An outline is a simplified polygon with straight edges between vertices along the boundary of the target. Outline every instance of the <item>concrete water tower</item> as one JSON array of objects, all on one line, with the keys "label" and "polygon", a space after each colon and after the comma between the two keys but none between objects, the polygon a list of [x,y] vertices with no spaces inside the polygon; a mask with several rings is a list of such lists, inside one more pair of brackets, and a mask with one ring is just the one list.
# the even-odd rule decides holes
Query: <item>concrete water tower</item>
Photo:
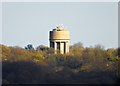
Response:
[{"label": "concrete water tower", "polygon": [[[69,44],[70,38],[70,34],[68,30],[62,26],[57,26],[56,28],[51,31],[50,31],[49,35],[50,47],[53,48],[54,48],[56,54],[57,53],[58,53],[65,54],[69,52]],[[58,51],[59,52],[57,52],[57,51]]]}]

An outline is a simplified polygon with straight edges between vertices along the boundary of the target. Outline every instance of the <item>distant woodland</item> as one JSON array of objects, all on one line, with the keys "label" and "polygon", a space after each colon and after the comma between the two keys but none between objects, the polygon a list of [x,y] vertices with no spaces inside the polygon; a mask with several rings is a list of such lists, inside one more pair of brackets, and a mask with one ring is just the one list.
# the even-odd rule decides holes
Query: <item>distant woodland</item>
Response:
[{"label": "distant woodland", "polygon": [[120,82],[120,56],[119,52],[120,50],[119,48],[115,49],[114,48],[106,49],[101,45],[96,45],[93,47],[84,47],[82,43],[80,42],[70,46],[70,52],[67,54],[61,55],[63,54],[53,54],[54,50],[51,48],[47,47],[43,45],[39,45],[39,46],[35,48],[30,44],[29,44],[23,48],[16,46],[12,46],[0,45],[0,57],[2,57],[2,84],[116,84]]}]

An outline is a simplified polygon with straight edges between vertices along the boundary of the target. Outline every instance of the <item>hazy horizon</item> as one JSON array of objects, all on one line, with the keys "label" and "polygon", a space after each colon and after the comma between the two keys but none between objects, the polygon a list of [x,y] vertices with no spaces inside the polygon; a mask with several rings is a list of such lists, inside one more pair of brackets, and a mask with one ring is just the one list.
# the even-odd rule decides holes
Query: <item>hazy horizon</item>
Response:
[{"label": "hazy horizon", "polygon": [[3,25],[2,34],[2,44],[4,44],[10,46],[17,46],[24,47],[28,44],[33,44],[34,48],[40,45],[45,45],[49,46],[49,31],[55,28],[57,25],[62,24],[66,27],[67,27],[70,32],[70,38],[71,36],[70,45],[72,45],[78,42],[82,42],[84,47],[94,46],[95,45],[100,44],[104,46],[106,48],[117,48],[118,46],[118,3],[116,2],[14,2],[8,3],[10,2],[2,3],[2,27]]}]

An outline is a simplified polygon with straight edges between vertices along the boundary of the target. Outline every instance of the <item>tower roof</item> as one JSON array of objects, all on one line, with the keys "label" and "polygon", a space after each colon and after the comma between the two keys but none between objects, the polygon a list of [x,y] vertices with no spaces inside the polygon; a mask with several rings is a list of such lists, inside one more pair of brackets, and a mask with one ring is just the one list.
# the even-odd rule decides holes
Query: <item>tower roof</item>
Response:
[{"label": "tower roof", "polygon": [[68,30],[64,27],[62,26],[58,26],[54,29],[52,30],[55,31],[63,31]]}]

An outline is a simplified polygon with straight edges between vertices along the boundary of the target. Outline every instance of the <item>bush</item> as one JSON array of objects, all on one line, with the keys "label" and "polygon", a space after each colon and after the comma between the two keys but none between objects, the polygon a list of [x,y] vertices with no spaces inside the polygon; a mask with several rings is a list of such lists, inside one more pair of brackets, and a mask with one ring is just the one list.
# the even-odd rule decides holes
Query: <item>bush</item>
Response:
[{"label": "bush", "polygon": [[66,60],[66,66],[71,67],[69,68],[75,69],[80,68],[82,64],[81,63],[81,62],[73,57],[68,57]]}]

